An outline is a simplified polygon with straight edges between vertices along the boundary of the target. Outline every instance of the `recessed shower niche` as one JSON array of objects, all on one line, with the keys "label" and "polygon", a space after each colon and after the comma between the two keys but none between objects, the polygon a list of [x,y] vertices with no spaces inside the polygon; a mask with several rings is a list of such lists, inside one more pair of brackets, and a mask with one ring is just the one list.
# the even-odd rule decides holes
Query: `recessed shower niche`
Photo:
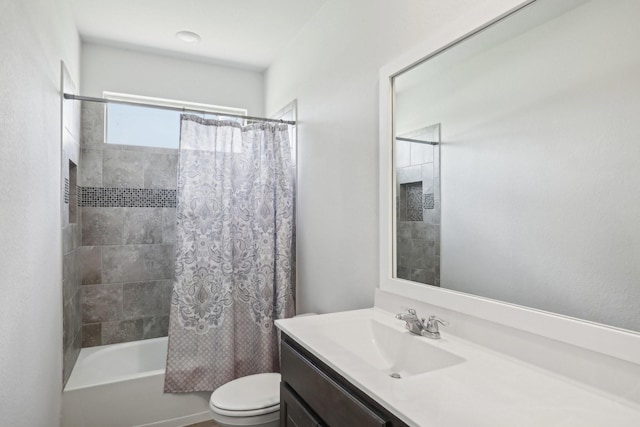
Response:
[{"label": "recessed shower niche", "polygon": [[440,231],[439,148],[439,125],[435,125],[404,133],[396,138],[395,158],[396,162],[396,204],[397,208],[396,235],[396,277],[402,279],[439,286],[440,256],[439,235]]},{"label": "recessed shower niche", "polygon": [[67,181],[65,178],[65,195],[68,197],[65,197],[65,202],[68,202],[69,219],[69,223],[73,224],[77,223],[77,166],[73,161],[69,160],[69,177]]}]

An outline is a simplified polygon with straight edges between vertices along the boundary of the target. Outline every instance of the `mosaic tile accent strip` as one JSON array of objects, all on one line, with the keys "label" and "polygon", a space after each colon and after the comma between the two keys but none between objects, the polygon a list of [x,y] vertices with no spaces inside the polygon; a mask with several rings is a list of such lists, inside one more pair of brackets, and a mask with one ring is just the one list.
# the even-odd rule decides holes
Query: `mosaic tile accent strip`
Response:
[{"label": "mosaic tile accent strip", "polygon": [[430,210],[435,208],[434,198],[434,194],[432,193],[428,193],[423,195],[424,210],[425,209],[429,209]]},{"label": "mosaic tile accent strip", "polygon": [[423,221],[423,206],[422,183],[418,182],[419,183],[406,184],[407,206],[407,219],[410,221]]},{"label": "mosaic tile accent strip", "polygon": [[70,179],[66,178],[64,180],[64,203],[67,204],[69,203],[70,190],[69,185],[69,180]]},{"label": "mosaic tile accent strip", "polygon": [[164,189],[115,188],[91,187],[79,187],[79,206],[86,207],[163,207],[173,208],[176,207],[176,190]]}]

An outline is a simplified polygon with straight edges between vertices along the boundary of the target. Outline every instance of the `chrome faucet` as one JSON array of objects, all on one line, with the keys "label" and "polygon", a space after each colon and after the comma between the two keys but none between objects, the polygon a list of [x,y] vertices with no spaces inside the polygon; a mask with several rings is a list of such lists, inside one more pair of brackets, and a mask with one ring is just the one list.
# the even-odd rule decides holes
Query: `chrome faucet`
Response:
[{"label": "chrome faucet", "polygon": [[405,308],[408,313],[399,313],[395,315],[397,319],[405,321],[406,323],[405,327],[411,332],[418,335],[421,335],[421,333],[424,329],[424,321],[418,318],[415,310],[411,308]]},{"label": "chrome faucet", "polygon": [[412,333],[433,339],[440,339],[438,323],[442,324],[444,326],[448,326],[450,323],[435,316],[430,316],[428,320],[425,324],[425,319],[420,319],[417,315],[415,310],[411,308],[406,308],[407,313],[399,313],[395,315],[397,319],[405,321],[406,323],[405,327]]}]

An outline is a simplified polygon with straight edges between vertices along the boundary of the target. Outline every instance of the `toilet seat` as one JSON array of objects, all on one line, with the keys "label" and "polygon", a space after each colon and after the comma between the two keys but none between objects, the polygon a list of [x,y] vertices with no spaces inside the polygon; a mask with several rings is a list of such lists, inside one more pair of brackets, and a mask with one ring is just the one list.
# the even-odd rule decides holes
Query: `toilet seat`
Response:
[{"label": "toilet seat", "polygon": [[264,373],[242,377],[225,384],[214,391],[211,396],[210,401],[210,408],[213,413],[227,417],[235,418],[246,417],[254,417],[279,412],[280,404],[279,390],[281,377],[279,373]]}]

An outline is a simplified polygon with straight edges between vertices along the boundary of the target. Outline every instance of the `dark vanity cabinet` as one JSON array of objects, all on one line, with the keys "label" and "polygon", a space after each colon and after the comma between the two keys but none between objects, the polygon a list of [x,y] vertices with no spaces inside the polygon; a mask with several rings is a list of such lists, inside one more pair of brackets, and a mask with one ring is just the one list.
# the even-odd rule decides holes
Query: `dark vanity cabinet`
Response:
[{"label": "dark vanity cabinet", "polygon": [[286,335],[282,333],[281,348],[281,380],[280,427],[315,427],[319,426],[342,427],[398,427],[407,425],[361,391]]}]

